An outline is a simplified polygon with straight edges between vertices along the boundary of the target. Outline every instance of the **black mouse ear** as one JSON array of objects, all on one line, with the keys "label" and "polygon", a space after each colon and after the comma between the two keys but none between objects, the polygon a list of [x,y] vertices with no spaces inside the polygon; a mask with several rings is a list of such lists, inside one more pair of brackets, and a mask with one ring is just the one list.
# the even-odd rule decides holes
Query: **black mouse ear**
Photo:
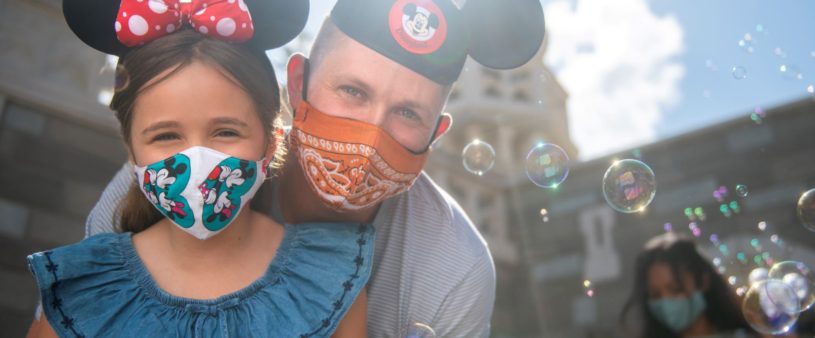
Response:
[{"label": "black mouse ear", "polygon": [[469,34],[469,53],[472,58],[484,66],[496,69],[509,69],[521,66],[530,60],[539,51],[545,32],[543,9],[539,0],[468,0],[462,9]]},{"label": "black mouse ear", "polygon": [[254,27],[254,33],[252,38],[247,42],[249,46],[259,50],[267,50],[279,47],[284,45],[295,38],[304,29],[309,13],[309,0],[244,0],[251,14]]},{"label": "black mouse ear", "polygon": [[438,28],[440,21],[439,23],[439,18],[437,15],[433,14],[431,14],[429,18],[429,25],[433,28]]},{"label": "black mouse ear", "polygon": [[412,3],[407,3],[409,4],[406,4],[403,10],[403,14],[407,15],[412,16],[416,13],[416,5]]},{"label": "black mouse ear", "polygon": [[89,46],[106,54],[123,55],[129,48],[120,43],[116,35],[115,26],[114,26],[121,1],[113,0],[63,0],[62,7],[64,16],[69,27],[79,39]]}]

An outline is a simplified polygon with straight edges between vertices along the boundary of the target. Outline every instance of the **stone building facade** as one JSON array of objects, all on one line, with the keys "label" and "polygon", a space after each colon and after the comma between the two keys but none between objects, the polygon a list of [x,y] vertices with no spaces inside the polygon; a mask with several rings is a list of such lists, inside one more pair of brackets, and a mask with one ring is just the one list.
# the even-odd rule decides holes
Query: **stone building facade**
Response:
[{"label": "stone building facade", "polygon": [[85,218],[107,182],[126,159],[118,134],[116,121],[107,108],[98,103],[99,90],[111,85],[101,80],[99,74],[106,61],[105,56],[88,48],[71,33],[62,17],[60,0],[1,0],[0,5],[0,332],[7,337],[22,337],[30,324],[37,299],[36,286],[25,264],[25,256],[36,251],[78,241],[83,237]]},{"label": "stone building facade", "polygon": [[[529,296],[530,280],[524,269],[527,264],[523,246],[518,243],[522,238],[518,224],[523,212],[520,192],[530,184],[525,171],[525,159],[531,148],[541,142],[558,144],[573,159],[579,154],[570,137],[566,107],[568,95],[551,72],[543,63],[547,39],[533,60],[518,69],[499,71],[486,68],[468,59],[460,79],[453,89],[446,109],[453,117],[453,128],[434,146],[426,168],[428,174],[457,200],[487,241],[497,269],[497,296],[492,325],[496,336],[537,333],[535,305]],[[493,168],[480,176],[467,172],[462,164],[462,149],[475,138],[488,143],[494,148],[496,156]]]}]

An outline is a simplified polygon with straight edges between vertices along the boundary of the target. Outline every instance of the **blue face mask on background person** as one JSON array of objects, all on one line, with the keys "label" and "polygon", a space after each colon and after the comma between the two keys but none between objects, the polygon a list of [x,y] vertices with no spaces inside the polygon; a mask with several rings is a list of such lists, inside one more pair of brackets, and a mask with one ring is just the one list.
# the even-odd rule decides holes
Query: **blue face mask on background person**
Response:
[{"label": "blue face mask on background person", "polygon": [[678,333],[689,327],[702,313],[706,308],[706,301],[701,291],[696,291],[690,297],[672,298],[667,298],[656,300],[651,300],[648,305],[650,312],[659,321],[665,325],[674,332]]}]

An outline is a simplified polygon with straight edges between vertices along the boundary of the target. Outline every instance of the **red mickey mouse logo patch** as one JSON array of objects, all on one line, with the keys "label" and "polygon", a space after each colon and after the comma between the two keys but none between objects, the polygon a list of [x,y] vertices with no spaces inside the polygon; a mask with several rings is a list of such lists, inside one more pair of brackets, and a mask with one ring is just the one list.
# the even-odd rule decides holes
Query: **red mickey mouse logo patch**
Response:
[{"label": "red mickey mouse logo patch", "polygon": [[447,31],[447,23],[442,11],[432,0],[399,0],[394,3],[389,14],[389,26],[392,35],[399,45],[409,52],[416,54],[429,54],[438,50],[444,43]]}]

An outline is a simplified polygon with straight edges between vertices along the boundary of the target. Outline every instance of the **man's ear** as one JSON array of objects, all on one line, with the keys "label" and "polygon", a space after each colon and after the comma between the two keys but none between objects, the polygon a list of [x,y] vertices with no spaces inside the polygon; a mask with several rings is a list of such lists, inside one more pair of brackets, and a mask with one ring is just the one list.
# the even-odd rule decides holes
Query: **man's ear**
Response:
[{"label": "man's ear", "polygon": [[302,53],[294,53],[289,59],[287,66],[287,91],[290,105],[295,111],[300,104],[303,97],[302,93],[307,59]]},{"label": "man's ear", "polygon": [[439,124],[436,130],[435,135],[433,135],[433,139],[432,144],[438,141],[440,137],[444,135],[451,128],[453,120],[451,114],[444,112],[440,117]]}]

